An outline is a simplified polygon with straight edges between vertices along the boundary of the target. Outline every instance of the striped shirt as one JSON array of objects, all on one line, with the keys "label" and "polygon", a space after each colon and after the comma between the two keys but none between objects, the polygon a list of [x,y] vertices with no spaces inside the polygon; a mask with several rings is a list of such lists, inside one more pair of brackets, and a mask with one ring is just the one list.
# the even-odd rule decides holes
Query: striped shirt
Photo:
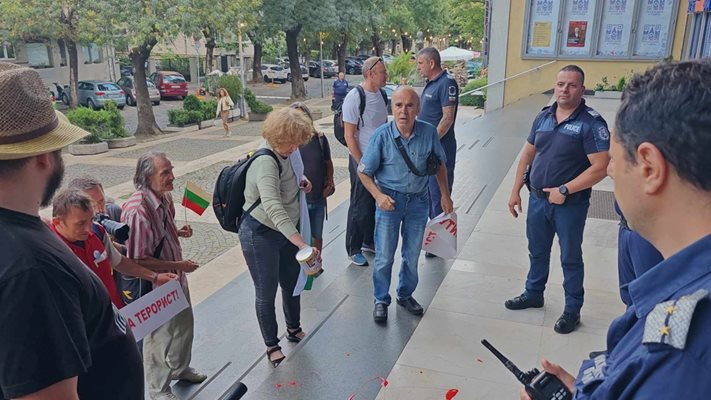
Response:
[{"label": "striped shirt", "polygon": [[[167,193],[159,198],[154,192],[148,189],[136,191],[123,205],[121,221],[130,227],[129,238],[126,243],[128,257],[132,259],[137,260],[153,257],[157,248],[163,239],[163,244],[159,259],[169,261],[182,261],[182,250],[179,241],[177,228],[175,224],[175,211],[171,195]],[[169,271],[179,275],[182,288],[187,292],[187,281],[185,275],[182,271]]]}]

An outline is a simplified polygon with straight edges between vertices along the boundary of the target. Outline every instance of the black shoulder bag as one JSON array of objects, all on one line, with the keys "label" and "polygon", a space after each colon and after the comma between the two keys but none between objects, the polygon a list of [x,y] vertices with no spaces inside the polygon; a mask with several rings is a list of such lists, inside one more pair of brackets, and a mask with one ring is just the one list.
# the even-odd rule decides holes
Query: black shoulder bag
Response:
[{"label": "black shoulder bag", "polygon": [[[440,161],[432,149],[426,161],[426,169],[425,173],[421,173],[414,165],[408,155],[401,141],[401,136],[393,139],[402,157],[406,163],[411,172],[417,176],[422,177],[436,175],[440,165]],[[392,126],[389,126],[389,131],[392,138]]]}]

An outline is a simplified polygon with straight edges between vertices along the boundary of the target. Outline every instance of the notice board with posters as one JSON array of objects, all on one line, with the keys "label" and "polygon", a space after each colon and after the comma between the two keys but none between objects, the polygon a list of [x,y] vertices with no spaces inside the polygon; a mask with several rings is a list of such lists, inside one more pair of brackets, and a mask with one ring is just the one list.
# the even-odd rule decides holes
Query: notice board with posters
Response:
[{"label": "notice board with posters", "polygon": [[636,33],[636,37],[634,52],[634,56],[660,57],[664,57],[667,46],[670,40],[671,31],[670,30],[670,21],[672,14],[672,9],[676,0],[643,0],[638,20],[638,28]]},{"label": "notice board with posters", "polygon": [[565,40],[561,40],[560,49],[560,55],[589,55],[590,53],[592,38],[592,31],[591,29],[595,14],[597,0],[572,0],[565,3],[563,26],[565,36]]},{"label": "notice board with posters", "polygon": [[529,24],[529,30],[526,53],[537,55],[554,55],[556,51],[556,46],[559,21],[559,15],[561,2],[554,0],[531,0]]}]

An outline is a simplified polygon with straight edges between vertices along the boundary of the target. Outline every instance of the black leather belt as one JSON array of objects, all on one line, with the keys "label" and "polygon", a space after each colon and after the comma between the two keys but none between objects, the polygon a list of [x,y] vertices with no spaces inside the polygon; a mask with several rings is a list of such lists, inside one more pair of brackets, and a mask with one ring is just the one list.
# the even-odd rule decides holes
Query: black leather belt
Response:
[{"label": "black leather belt", "polygon": [[538,189],[531,187],[530,192],[535,196],[539,198],[546,199],[548,199],[549,195],[549,192],[543,191],[545,190]]}]

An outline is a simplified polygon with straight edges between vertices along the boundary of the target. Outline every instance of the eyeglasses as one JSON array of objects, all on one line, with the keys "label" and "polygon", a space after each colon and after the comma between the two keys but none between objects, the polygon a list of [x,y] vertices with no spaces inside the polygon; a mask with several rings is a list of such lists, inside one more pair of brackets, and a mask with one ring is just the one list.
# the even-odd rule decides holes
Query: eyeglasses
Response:
[{"label": "eyeglasses", "polygon": [[383,58],[382,57],[378,57],[378,59],[373,63],[374,64],[370,66],[368,70],[369,71],[373,70],[373,69],[377,64],[379,62],[383,62]]}]

